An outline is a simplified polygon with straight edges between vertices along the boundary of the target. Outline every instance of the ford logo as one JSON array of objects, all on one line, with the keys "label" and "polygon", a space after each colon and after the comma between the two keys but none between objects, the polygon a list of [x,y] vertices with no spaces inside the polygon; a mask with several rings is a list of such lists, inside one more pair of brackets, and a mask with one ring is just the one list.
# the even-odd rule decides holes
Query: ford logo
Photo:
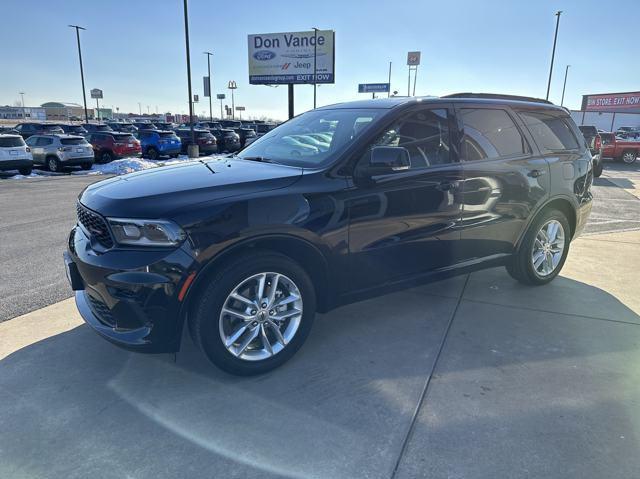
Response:
[{"label": "ford logo", "polygon": [[271,60],[272,59],[276,57],[276,55],[273,51],[265,50],[261,50],[254,53],[253,56],[256,60],[263,61]]}]

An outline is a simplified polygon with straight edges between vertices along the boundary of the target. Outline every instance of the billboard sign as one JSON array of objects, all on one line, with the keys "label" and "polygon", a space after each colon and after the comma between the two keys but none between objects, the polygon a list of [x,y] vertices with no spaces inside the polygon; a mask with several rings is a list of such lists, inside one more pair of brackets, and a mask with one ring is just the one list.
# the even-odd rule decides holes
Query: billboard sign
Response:
[{"label": "billboard sign", "polygon": [[218,100],[222,100],[226,98],[226,95],[224,94],[217,94],[216,96]]},{"label": "billboard sign", "polygon": [[247,109],[243,106],[236,106],[235,109],[237,111],[244,111]]},{"label": "billboard sign", "polygon": [[369,84],[358,84],[358,92],[361,93],[390,92],[390,87],[389,83],[371,83]]},{"label": "billboard sign", "polygon": [[640,112],[640,92],[628,92],[624,93],[615,93],[605,94],[583,95],[582,110],[585,111],[632,112]]},{"label": "billboard sign", "polygon": [[91,89],[90,92],[91,98],[94,99],[103,99],[103,91],[100,89]]},{"label": "billboard sign", "polygon": [[313,31],[260,34],[248,35],[249,84],[297,84],[314,83],[314,57],[315,61],[316,83],[334,83],[335,51],[335,32],[331,30],[318,30],[317,33]]},{"label": "billboard sign", "polygon": [[420,51],[414,51],[412,52],[408,52],[407,59],[407,65],[410,66],[416,66],[420,65],[421,53]]}]

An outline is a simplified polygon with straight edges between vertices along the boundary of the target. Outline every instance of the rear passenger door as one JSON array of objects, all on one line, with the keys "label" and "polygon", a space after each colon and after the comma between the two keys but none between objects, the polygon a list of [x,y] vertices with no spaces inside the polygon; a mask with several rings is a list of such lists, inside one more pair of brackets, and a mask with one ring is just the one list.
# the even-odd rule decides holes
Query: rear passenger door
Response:
[{"label": "rear passenger door", "polygon": [[462,229],[461,236],[464,259],[468,261],[511,254],[516,243],[531,214],[547,198],[549,190],[549,164],[539,154],[531,136],[520,119],[508,106],[465,103],[456,105],[456,114],[460,134],[463,177],[462,198]]}]

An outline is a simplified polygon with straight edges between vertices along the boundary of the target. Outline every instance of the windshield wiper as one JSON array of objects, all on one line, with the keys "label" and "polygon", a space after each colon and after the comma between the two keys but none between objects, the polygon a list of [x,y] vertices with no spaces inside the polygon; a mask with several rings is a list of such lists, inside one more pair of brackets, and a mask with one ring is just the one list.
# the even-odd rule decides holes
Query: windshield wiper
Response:
[{"label": "windshield wiper", "polygon": [[242,156],[234,155],[234,157],[238,158],[243,160],[260,162],[278,164],[277,162],[271,159],[260,156],[240,157]]}]

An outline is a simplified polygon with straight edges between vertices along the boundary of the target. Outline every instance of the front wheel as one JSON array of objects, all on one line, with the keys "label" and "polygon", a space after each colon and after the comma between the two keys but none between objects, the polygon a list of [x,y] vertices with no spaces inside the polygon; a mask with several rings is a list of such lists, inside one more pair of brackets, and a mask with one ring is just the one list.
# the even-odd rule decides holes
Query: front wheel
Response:
[{"label": "front wheel", "polygon": [[22,175],[27,176],[31,175],[32,171],[32,167],[25,167],[19,169],[19,173]]},{"label": "front wheel", "polygon": [[53,157],[49,157],[46,161],[47,168],[52,172],[57,172],[61,171],[62,167],[61,163],[58,158]]},{"label": "front wheel", "polygon": [[146,155],[148,159],[155,161],[156,160],[159,158],[159,153],[157,149],[152,147],[150,147],[147,151]]},{"label": "front wheel", "polygon": [[631,150],[624,151],[621,157],[623,162],[627,164],[631,164],[635,162],[636,160],[636,152]]},{"label": "front wheel", "polygon": [[564,214],[557,210],[548,210],[542,212],[531,224],[520,246],[507,266],[507,270],[512,277],[522,283],[529,285],[541,285],[549,283],[558,275],[564,264],[569,250],[570,236],[570,227]]},{"label": "front wheel", "polygon": [[190,318],[190,329],[195,342],[215,365],[229,373],[239,375],[252,375],[264,373],[281,365],[293,356],[302,345],[309,333],[315,316],[316,302],[314,287],[309,276],[301,266],[286,256],[274,252],[262,251],[241,256],[227,264],[211,277],[204,291],[195,300]]},{"label": "front wheel", "polygon": [[112,154],[108,151],[105,151],[101,153],[100,158],[101,163],[110,163],[114,159]]},{"label": "front wheel", "polygon": [[92,164],[90,163],[83,163],[81,166],[82,169],[85,170],[90,170],[92,168]]}]

